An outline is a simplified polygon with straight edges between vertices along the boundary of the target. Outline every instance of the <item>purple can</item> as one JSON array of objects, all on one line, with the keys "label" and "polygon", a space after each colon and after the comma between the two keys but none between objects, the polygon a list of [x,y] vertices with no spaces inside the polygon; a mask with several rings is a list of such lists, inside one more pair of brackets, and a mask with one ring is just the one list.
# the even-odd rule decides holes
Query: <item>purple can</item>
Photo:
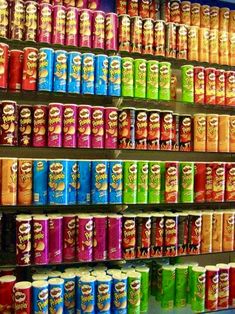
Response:
[{"label": "purple can", "polygon": [[35,215],[33,218],[33,228],[32,226],[33,232],[34,253],[33,259],[33,263],[39,265],[48,264],[49,260],[48,245],[49,234],[48,221],[48,217],[41,215]]},{"label": "purple can", "polygon": [[38,6],[36,2],[34,1],[27,1],[25,4],[25,34],[24,36],[26,41],[36,41],[37,31],[37,22],[38,16],[37,12],[38,10]]},{"label": "purple can", "polygon": [[24,1],[22,0],[11,1],[10,12],[10,21],[11,19],[10,26],[10,39],[19,40],[23,40],[24,31],[25,21],[25,12]]},{"label": "purple can", "polygon": [[48,106],[48,147],[62,147],[62,132],[63,108],[63,104],[57,103],[50,103]]},{"label": "purple can", "polygon": [[82,47],[86,47],[91,48],[92,46],[92,11],[87,9],[83,9],[80,11],[79,22],[79,46]]},{"label": "purple can", "polygon": [[62,251],[63,243],[62,245],[63,234],[62,223],[63,219],[62,216],[54,215],[49,215],[49,263],[61,263],[62,261]]},{"label": "purple can", "polygon": [[64,45],[65,43],[65,32],[66,14],[66,8],[63,6],[59,5],[55,5],[53,8],[53,26],[52,43],[55,44],[59,44]]},{"label": "purple can", "polygon": [[76,0],[76,7],[80,9],[84,9],[88,8],[88,0]]},{"label": "purple can", "polygon": [[97,106],[92,108],[92,118],[91,141],[91,147],[94,148],[104,148],[104,107],[100,106]]},{"label": "purple can", "polygon": [[122,258],[122,252],[121,248],[122,240],[122,216],[114,214],[112,215],[108,215],[108,259],[111,260],[117,260]]},{"label": "purple can", "polygon": [[19,127],[18,134],[18,142],[19,146],[25,146],[27,147],[32,146],[32,136],[33,116],[33,107],[30,105],[21,105],[23,106],[19,106],[18,115],[19,113],[19,118],[18,123]]},{"label": "purple can", "polygon": [[105,13],[102,11],[95,11],[93,14],[93,32],[92,30],[93,38],[93,48],[102,49],[106,48],[105,47]]},{"label": "purple can", "polygon": [[91,125],[92,107],[88,105],[80,105],[78,106],[77,117],[77,137],[78,135],[77,142],[77,147],[82,148],[91,148]]},{"label": "purple can", "polygon": [[99,10],[100,6],[100,0],[88,0],[88,8],[91,10]]},{"label": "purple can", "polygon": [[77,230],[77,260],[80,261],[86,261],[84,262],[92,261],[93,256],[93,217],[86,215],[79,215],[78,217]]},{"label": "purple can", "polygon": [[108,149],[117,149],[117,142],[118,122],[118,117],[117,108],[113,107],[109,107],[105,108],[105,148]]},{"label": "purple can", "polygon": [[118,49],[118,37],[117,33],[118,25],[118,18],[117,14],[113,13],[108,13],[107,15],[106,13],[105,26],[105,34],[106,50],[117,51]]},{"label": "purple can", "polygon": [[94,232],[93,251],[93,260],[95,261],[99,261],[106,260],[107,258],[107,216],[103,215],[97,215],[93,217],[94,227]]},{"label": "purple can", "polygon": [[47,3],[41,3],[38,8],[39,12],[38,13],[38,42],[49,43],[51,43],[52,33],[52,5],[51,5]]},{"label": "purple can", "polygon": [[79,10],[76,8],[72,7],[68,7],[66,10],[66,32],[65,45],[74,46],[78,46],[78,38],[79,20]]},{"label": "purple can", "polygon": [[72,214],[67,214],[69,215],[63,215],[63,261],[75,261],[76,253],[76,249],[75,245],[76,239],[76,216]]},{"label": "purple can", "polygon": [[63,116],[63,147],[66,147],[75,148],[77,143],[77,105],[73,104],[66,104],[64,105]]},{"label": "purple can", "polygon": [[47,115],[48,117],[47,110],[47,105],[37,105],[33,106],[33,147],[46,147],[47,145],[47,138],[46,134],[47,128]]}]

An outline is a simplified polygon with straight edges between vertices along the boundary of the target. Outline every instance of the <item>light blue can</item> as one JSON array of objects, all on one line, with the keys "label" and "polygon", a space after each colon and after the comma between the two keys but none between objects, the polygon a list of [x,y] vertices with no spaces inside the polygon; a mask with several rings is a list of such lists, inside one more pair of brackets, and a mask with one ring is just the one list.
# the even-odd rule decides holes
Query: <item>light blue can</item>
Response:
[{"label": "light blue can", "polygon": [[95,279],[97,280],[96,287],[96,313],[109,314],[111,313],[111,303],[112,283],[112,277],[107,275],[108,276],[99,276]]},{"label": "light blue can", "polygon": [[53,278],[48,281],[49,285],[49,312],[52,313],[65,313],[63,312],[64,304],[64,280],[60,278]]},{"label": "light blue can", "polygon": [[69,160],[68,163],[68,178],[69,178],[68,203],[70,205],[76,205],[77,199],[77,184],[78,168],[77,161],[75,160]]},{"label": "light blue can", "polygon": [[107,90],[108,72],[108,56],[106,55],[97,55],[95,58],[96,62],[95,63],[95,94],[98,95],[107,95]]},{"label": "light blue can", "polygon": [[32,307],[33,309],[33,313],[49,314],[48,313],[49,307],[48,286],[48,282],[46,281],[34,281],[32,284],[33,303]]},{"label": "light blue can", "polygon": [[121,93],[121,57],[119,56],[110,56],[109,59],[109,65],[108,84],[108,95],[111,96],[116,96],[120,97]]},{"label": "light blue can", "polygon": [[75,283],[76,285],[75,275],[71,273],[63,273],[61,276],[61,277],[64,281],[64,308],[63,313],[66,314],[74,314],[75,308]]},{"label": "light blue can", "polygon": [[79,269],[75,271],[76,275],[76,288],[75,292],[76,298],[76,312],[74,313],[78,314],[82,313],[81,300],[81,278],[85,276],[90,276],[90,273],[85,271],[80,271]]},{"label": "light blue can", "polygon": [[113,275],[112,297],[112,313],[115,314],[126,314],[127,312],[127,275],[125,274],[119,274],[117,273]]},{"label": "light blue can", "polygon": [[57,50],[56,52],[55,50],[54,63],[54,74],[53,91],[56,92],[66,92],[67,82],[67,52],[63,50]]},{"label": "light blue can", "polygon": [[34,160],[33,163],[33,197],[34,205],[46,205],[47,203],[47,199],[48,179],[48,167],[47,160]]},{"label": "light blue can", "polygon": [[49,205],[67,205],[68,203],[68,184],[69,180],[68,175],[68,161],[66,160],[50,160],[48,166],[48,201]]},{"label": "light blue can", "polygon": [[81,93],[84,94],[91,94],[93,95],[95,91],[95,55],[91,53],[84,53],[82,56],[82,72],[81,89]]},{"label": "light blue can", "polygon": [[67,84],[67,92],[69,93],[73,93],[80,94],[81,84],[81,53],[77,52],[69,52],[68,55],[68,65]]},{"label": "light blue can", "polygon": [[81,313],[89,313],[94,314],[96,313],[95,308],[95,296],[96,278],[92,276],[85,276],[80,278],[80,293],[81,309],[82,309]]},{"label": "light blue can", "polygon": [[40,48],[39,51],[38,73],[38,91],[52,91],[53,85],[53,74],[54,54],[54,50],[50,48]]},{"label": "light blue can", "polygon": [[94,204],[108,204],[108,168],[109,164],[108,161],[104,160],[98,160],[96,161],[92,161],[92,166],[91,171],[92,175],[91,180],[91,203]]},{"label": "light blue can", "polygon": [[91,196],[91,161],[85,160],[78,160],[77,163],[78,167],[77,184],[77,204],[82,204],[87,205],[85,204],[90,204]]},{"label": "light blue can", "polygon": [[109,164],[109,203],[112,204],[121,204],[122,202],[122,195],[123,183],[122,185],[123,179],[123,165],[122,161],[114,160],[116,161],[110,161]]}]

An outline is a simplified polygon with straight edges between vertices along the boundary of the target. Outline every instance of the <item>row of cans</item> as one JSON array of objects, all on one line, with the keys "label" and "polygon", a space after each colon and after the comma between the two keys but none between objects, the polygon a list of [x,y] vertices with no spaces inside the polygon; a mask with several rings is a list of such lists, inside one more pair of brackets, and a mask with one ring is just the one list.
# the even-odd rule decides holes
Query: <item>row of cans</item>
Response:
[{"label": "row of cans", "polygon": [[100,8],[100,0],[38,0],[37,3],[42,4],[40,3],[45,3],[53,5],[63,5],[67,7],[75,7],[81,9],[99,10]]}]

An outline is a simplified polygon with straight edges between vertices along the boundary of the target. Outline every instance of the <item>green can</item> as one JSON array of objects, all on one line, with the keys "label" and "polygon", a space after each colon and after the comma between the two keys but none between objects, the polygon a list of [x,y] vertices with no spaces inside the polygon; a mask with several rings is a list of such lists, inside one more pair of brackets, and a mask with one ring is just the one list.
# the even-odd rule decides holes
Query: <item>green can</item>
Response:
[{"label": "green can", "polygon": [[205,275],[206,271],[204,267],[197,267],[197,266],[192,268],[192,287],[191,285],[192,292],[192,296],[191,305],[192,311],[196,312],[200,312],[200,313],[205,311]]},{"label": "green can", "polygon": [[170,100],[171,98],[171,89],[170,91],[171,83],[171,63],[167,62],[159,62],[159,99],[162,100]]},{"label": "green can", "polygon": [[137,164],[137,204],[146,204],[148,200],[148,162],[146,161],[138,161]]},{"label": "green can", "polygon": [[142,59],[135,59],[134,62],[134,97],[141,98],[145,98],[146,96],[146,60]]},{"label": "green can", "polygon": [[180,165],[180,199],[182,203],[193,203],[194,201],[194,163],[192,162],[181,162]]},{"label": "green can", "polygon": [[187,303],[190,304],[191,304],[193,290],[192,292],[192,280],[193,276],[192,278],[193,273],[192,271],[193,267],[199,266],[197,262],[193,262],[188,264],[188,279],[187,296]]},{"label": "green can", "polygon": [[161,199],[160,197],[161,187],[161,166],[159,161],[150,161],[149,164],[148,184],[148,203],[151,204],[156,204],[160,203]]},{"label": "green can", "polygon": [[137,196],[137,161],[124,161],[123,164],[123,200],[124,204],[136,204]]},{"label": "green can", "polygon": [[140,292],[141,298],[140,309],[141,313],[145,313],[148,311],[149,295],[149,273],[150,269],[148,267],[142,266],[138,266],[140,267],[136,267],[136,271],[140,273],[141,275],[141,294]]},{"label": "green can", "polygon": [[155,262],[157,261],[153,261],[153,265],[151,279],[151,295],[154,296],[155,296],[156,301],[160,301],[161,299],[162,278],[162,267],[165,265],[169,265],[169,260],[167,259],[161,259],[161,261]]},{"label": "green can", "polygon": [[182,93],[182,101],[185,102],[189,102],[193,103],[194,101],[194,66],[192,65],[185,65],[181,67],[181,71]]},{"label": "green can", "polygon": [[186,306],[187,302],[187,294],[188,274],[188,265],[175,265],[176,267],[175,287],[175,306],[181,308]]},{"label": "green can", "polygon": [[134,62],[133,58],[127,57],[123,57],[122,60],[122,84],[121,88],[122,92],[122,96],[127,97],[134,97]]},{"label": "green can", "polygon": [[171,265],[167,265],[169,266],[163,266],[162,269],[162,286],[161,303],[161,307],[164,309],[173,309],[174,305],[175,295],[175,267]]},{"label": "green can", "polygon": [[139,314],[140,312],[140,299],[141,279],[141,275],[140,273],[133,270],[134,271],[129,271],[127,272],[128,280],[128,289],[127,306],[128,314]]},{"label": "green can", "polygon": [[147,98],[149,99],[158,100],[159,94],[159,62],[154,60],[151,60],[147,61]]},{"label": "green can", "polygon": [[160,183],[161,187],[160,196],[160,203],[165,203],[165,162],[160,162],[160,177],[161,177],[160,181],[161,179]]}]

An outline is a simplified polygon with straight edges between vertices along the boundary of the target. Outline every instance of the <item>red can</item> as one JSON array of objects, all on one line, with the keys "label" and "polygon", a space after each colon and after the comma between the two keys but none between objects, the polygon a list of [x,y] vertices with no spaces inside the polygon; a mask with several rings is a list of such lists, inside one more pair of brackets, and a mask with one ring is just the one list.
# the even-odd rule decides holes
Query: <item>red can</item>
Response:
[{"label": "red can", "polygon": [[143,214],[139,214],[137,217],[137,258],[150,258],[151,234],[151,218],[149,215]]},{"label": "red can", "polygon": [[135,147],[135,108],[127,107],[119,111],[118,118],[118,140],[119,148],[122,149],[134,149]]},{"label": "red can", "polygon": [[159,257],[163,256],[164,236],[164,215],[159,213],[153,213],[151,219],[152,223],[151,228],[151,257]]},{"label": "red can", "polygon": [[119,51],[125,51],[130,52],[131,34],[131,25],[130,16],[126,14],[122,14],[124,15],[119,15]]},{"label": "red can", "polygon": [[213,196],[213,163],[209,163],[211,164],[206,164],[206,182],[205,186],[206,196],[206,202],[210,202],[214,199],[212,198]]},{"label": "red can", "polygon": [[206,68],[205,71],[205,103],[208,104],[212,104],[214,105],[216,101],[216,77],[215,72],[216,74],[216,69],[214,68]]},{"label": "red can", "polygon": [[105,13],[101,11],[94,11],[93,16],[93,48],[102,49],[106,48],[105,47]]},{"label": "red can", "polygon": [[8,34],[9,18],[9,13],[8,2],[7,0],[3,0],[4,1],[1,1],[0,18],[0,37],[7,38],[8,38]]},{"label": "red can", "polygon": [[149,18],[150,14],[150,2],[152,1],[148,0],[140,0],[139,3],[139,12],[138,16],[139,15],[143,18]]},{"label": "red can", "polygon": [[216,311],[218,307],[218,303],[219,283],[219,268],[215,266],[206,266],[206,287],[205,304],[205,308],[210,311]]},{"label": "red can", "polygon": [[76,247],[75,248],[76,232],[76,216],[72,214],[67,214],[69,215],[63,215],[63,261],[66,262],[75,261],[75,257],[76,257],[75,251]]},{"label": "red can", "polygon": [[161,119],[160,123],[161,135],[161,139],[160,143],[161,147],[161,150],[172,150],[172,139],[173,133],[172,135],[173,121],[173,115],[171,111],[161,111]]},{"label": "red can", "polygon": [[77,147],[82,148],[90,148],[91,146],[91,111],[92,107],[88,105],[80,105],[78,106],[77,119],[77,136],[78,134],[77,143]]},{"label": "red can", "polygon": [[143,22],[141,17],[137,16],[133,17],[131,17],[131,52],[142,53],[142,34]]},{"label": "red can", "polygon": [[174,1],[170,1],[170,21],[176,23],[180,23],[181,21],[180,3],[182,1],[178,0],[172,0]]},{"label": "red can", "polygon": [[38,54],[38,50],[39,49],[26,47],[25,49],[24,47],[23,66],[23,75],[22,86],[22,90],[26,90],[35,91],[37,87],[36,82],[37,84],[37,68]]},{"label": "red can", "polygon": [[177,256],[178,252],[178,215],[176,214],[166,214],[164,220],[164,224],[165,228],[164,229],[164,256]]},{"label": "red can", "polygon": [[225,105],[225,72],[224,70],[220,70],[216,69],[215,73],[216,79],[216,105]]},{"label": "red can", "polygon": [[194,66],[194,97],[195,103],[199,103],[204,104],[205,102],[205,68],[200,66],[196,66],[195,68]]},{"label": "red can", "polygon": [[188,254],[200,254],[201,240],[201,231],[202,221],[202,217],[200,213],[190,213],[189,216],[189,239],[188,244],[189,242],[188,250]]},{"label": "red can", "polygon": [[105,36],[106,44],[105,46],[106,50],[111,51],[117,51],[118,49],[118,40],[117,36],[118,32],[117,33],[118,23],[118,18],[117,14],[113,13],[108,13],[106,14],[105,25]]},{"label": "red can", "polygon": [[147,149],[150,150],[160,150],[160,111],[158,110],[150,110],[152,111],[148,112],[148,121],[147,144]]},{"label": "red can", "polygon": [[47,105],[35,105],[37,106],[33,106],[33,146],[36,147],[46,147],[47,145],[47,115],[48,117],[47,110]]},{"label": "red can", "polygon": [[16,146],[18,142],[18,108],[16,102],[12,101],[2,101],[0,104],[0,144],[3,145],[12,146]]},{"label": "red can", "polygon": [[156,20],[154,26],[154,45],[155,55],[158,56],[165,56],[165,21],[160,20]]},{"label": "red can", "polygon": [[160,2],[154,0],[150,0],[150,6],[149,11],[150,9],[149,16],[149,17],[155,20],[160,20]]},{"label": "red can", "polygon": [[179,118],[179,150],[182,151],[192,151],[192,119],[191,115],[180,115]]},{"label": "red can", "polygon": [[179,192],[178,188],[179,184],[179,163],[177,162],[166,162],[165,165],[165,202],[168,203],[178,203],[179,196]]},{"label": "red can", "polygon": [[31,224],[32,218],[29,216],[20,216],[20,215],[16,217],[16,261],[17,265],[30,265],[31,261],[31,243],[32,235]]},{"label": "red can", "polygon": [[178,25],[176,29],[176,38],[177,48],[176,46],[177,54],[177,58],[180,59],[187,59],[188,51],[188,31],[187,26],[182,24],[183,25]]},{"label": "red can", "polygon": [[176,24],[174,23],[167,23],[166,26],[166,36],[165,40],[166,44],[166,57],[171,58],[176,58],[176,47],[177,49],[176,42]]},{"label": "red can", "polygon": [[7,276],[9,275],[0,277],[0,304],[1,312],[4,313],[14,313],[13,298],[13,288],[15,284],[16,280],[16,277],[14,276]]},{"label": "red can", "polygon": [[194,164],[195,168],[194,173],[194,200],[196,203],[200,203],[205,202],[206,198],[206,192],[205,194],[206,184],[206,164],[204,163],[199,162]]},{"label": "red can", "polygon": [[230,270],[229,273],[229,304],[230,306],[234,306],[235,304],[235,263],[229,263]]},{"label": "red can", "polygon": [[154,23],[153,19],[149,18],[147,18],[143,20],[143,33],[142,37],[143,41],[142,42],[143,50],[143,54],[148,54],[153,55],[153,51],[154,35]]},{"label": "red can", "polygon": [[187,254],[188,244],[188,228],[189,218],[187,213],[179,213],[178,222],[178,251],[179,255],[185,255]]},{"label": "red can", "polygon": [[123,216],[122,235],[122,247],[123,251],[122,255],[124,259],[128,260],[131,259],[135,259],[136,255],[136,216],[133,214],[124,214]]},{"label": "red can", "polygon": [[11,19],[10,28],[10,39],[19,40],[23,40],[24,31],[25,25],[25,14],[24,1],[22,0],[11,1],[10,14],[10,21]]},{"label": "red can", "polygon": [[127,2],[127,12],[131,17],[134,16],[138,16],[138,0],[130,0],[128,1]]},{"label": "red can", "polygon": [[136,109],[135,122],[135,148],[138,149],[146,150],[147,148],[147,138],[148,126],[147,111],[144,109],[138,109],[137,111]]},{"label": "red can", "polygon": [[225,197],[225,201],[235,201],[235,167],[235,163],[227,163],[226,166],[226,182]]},{"label": "red can", "polygon": [[12,50],[10,51],[9,62],[9,77],[8,88],[12,90],[21,90],[22,84],[22,80],[23,60],[23,51],[19,50]]},{"label": "red can", "polygon": [[0,43],[0,88],[2,88],[6,89],[8,84],[8,60],[9,46],[3,43]]},{"label": "red can", "polygon": [[32,146],[32,142],[33,116],[33,110],[32,106],[28,105],[21,105],[23,106],[19,106],[19,119],[18,121],[19,125],[18,130],[19,128],[18,135],[18,142],[19,146],[24,146],[28,147]]},{"label": "red can", "polygon": [[116,11],[118,15],[122,14],[126,14],[127,12],[127,2],[129,1],[125,0],[117,0],[116,3]]},{"label": "red can", "polygon": [[31,295],[31,286],[32,286],[31,282],[24,281],[22,282],[18,282],[15,284],[13,289],[14,293],[14,304],[15,314],[30,314],[31,312],[31,300],[32,302]]},{"label": "red can", "polygon": [[225,104],[229,106],[234,106],[235,104],[235,94],[234,96],[235,90],[235,71],[226,71],[225,74]]},{"label": "red can", "polygon": [[118,124],[118,117],[117,108],[113,107],[106,107],[105,110],[105,148],[108,149],[117,149],[117,142]]},{"label": "red can", "polygon": [[219,268],[219,283],[218,302],[218,307],[221,308],[228,308],[229,304],[229,265],[225,264],[219,264],[215,265]]},{"label": "red can", "polygon": [[92,124],[91,133],[91,147],[94,148],[104,148],[104,107],[100,106],[97,106],[92,108],[92,115],[91,126]]},{"label": "red can", "polygon": [[179,114],[173,113],[173,120],[172,137],[172,148],[174,151],[178,151],[179,149]]},{"label": "red can", "polygon": [[213,202],[224,202],[225,194],[225,163],[213,163],[212,178],[213,182],[212,199]]},{"label": "red can", "polygon": [[24,37],[26,41],[36,41],[37,31],[37,22],[38,16],[37,12],[38,8],[38,4],[34,1],[26,1],[25,4],[25,30]]}]

